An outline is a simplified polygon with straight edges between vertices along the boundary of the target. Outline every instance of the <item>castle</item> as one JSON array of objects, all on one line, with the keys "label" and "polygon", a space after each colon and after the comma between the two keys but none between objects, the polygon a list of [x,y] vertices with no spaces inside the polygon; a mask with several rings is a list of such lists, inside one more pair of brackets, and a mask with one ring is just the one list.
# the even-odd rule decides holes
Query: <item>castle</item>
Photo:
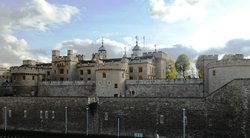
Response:
[{"label": "castle", "polygon": [[250,69],[250,59],[244,59],[244,56],[240,54],[234,55],[236,59],[224,60],[218,60],[218,55],[207,55],[203,56],[204,67],[204,78],[200,79],[166,79],[166,64],[168,59],[166,53],[160,51],[148,52],[142,52],[141,48],[138,44],[138,40],[136,38],[136,43],[132,50],[132,53],[130,57],[126,56],[126,50],[124,54],[121,58],[108,58],[108,52],[104,45],[103,40],[97,53],[92,53],[92,59],[85,59],[83,55],[75,55],[71,49],[67,50],[67,56],[61,56],[59,50],[52,50],[52,59],[51,63],[40,63],[33,60],[23,60],[23,64],[20,66],[14,66],[10,68],[10,70],[2,68],[0,69],[1,84],[7,80],[10,84],[12,89],[11,90],[14,95],[27,96],[79,96],[116,97],[203,97],[213,92],[234,79],[243,78],[250,78],[250,74],[248,70]]},{"label": "castle", "polygon": [[0,80],[2,84],[0,94],[9,95],[13,97],[0,97],[0,108],[2,108],[2,113],[0,113],[0,132],[10,130],[35,131],[43,132],[84,134],[137,137],[139,136],[152,137],[160,136],[167,137],[182,137],[184,128],[187,137],[250,137],[250,123],[249,119],[250,113],[250,60],[239,54],[233,56],[237,58],[223,60],[219,60],[217,55],[207,55],[203,56],[203,62],[204,78],[194,79],[196,78],[186,79],[182,78],[172,79],[166,79],[166,64],[168,61],[167,55],[163,52],[158,51],[143,53],[137,41],[130,58],[125,54],[120,58],[108,59],[107,51],[103,43],[101,45],[97,53],[94,53],[91,60],[86,60],[83,55],[74,55],[72,50],[67,50],[67,56],[60,56],[60,51],[56,50],[52,51],[52,63],[41,63],[31,60],[24,60],[23,65],[11,67],[10,69],[0,68]]},{"label": "castle", "polygon": [[79,94],[74,96],[91,96],[98,95],[96,96],[119,97],[123,97],[128,94],[132,95],[134,94],[133,90],[126,94],[126,80],[146,80],[165,79],[166,69],[167,56],[164,52],[158,51],[142,53],[141,47],[138,45],[138,41],[136,39],[136,44],[132,50],[133,52],[129,58],[126,54],[126,51],[122,58],[108,58],[108,53],[104,45],[103,41],[97,53],[93,53],[91,61],[84,59],[84,55],[74,55],[72,50],[67,50],[67,56],[61,56],[59,50],[52,50],[52,63],[39,63],[35,61],[31,60],[23,60],[23,64],[20,66],[15,66],[10,68],[10,81],[14,89],[14,87],[19,90],[14,94],[26,96],[31,95],[37,95],[38,91],[37,87],[49,82],[54,82],[67,83],[69,84],[78,82],[80,86],[80,84],[85,85],[89,83],[94,83],[95,87],[91,94],[83,95]]}]

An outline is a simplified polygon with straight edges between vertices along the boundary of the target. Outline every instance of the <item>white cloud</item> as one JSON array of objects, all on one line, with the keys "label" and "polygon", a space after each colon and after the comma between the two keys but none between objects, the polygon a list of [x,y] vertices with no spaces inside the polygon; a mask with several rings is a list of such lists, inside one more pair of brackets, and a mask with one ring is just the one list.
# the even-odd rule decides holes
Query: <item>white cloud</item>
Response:
[{"label": "white cloud", "polygon": [[14,3],[6,1],[0,3],[1,12],[0,13],[0,44],[1,48],[0,55],[0,65],[15,65],[20,64],[22,59],[34,59],[43,62],[48,62],[49,60],[47,56],[45,51],[41,49],[31,49],[27,41],[22,38],[20,39],[14,36],[15,32],[22,31],[29,28],[34,29],[40,31],[47,31],[51,27],[65,23],[70,22],[72,16],[79,12],[77,8],[67,5],[58,5],[52,4],[44,0],[34,0],[30,1],[24,0],[18,0],[15,6],[11,5]]},{"label": "white cloud", "polygon": [[1,3],[2,7],[0,15],[0,28],[4,29],[6,33],[7,32],[10,32],[12,29],[25,26],[28,27],[42,31],[46,31],[51,26],[69,22],[71,20],[72,16],[78,13],[79,12],[77,8],[71,6],[65,5],[55,5],[51,4],[44,0],[31,0],[33,1],[20,0],[18,3],[18,7],[14,9],[9,7],[12,7],[6,3]]},{"label": "white cloud", "polygon": [[[18,39],[14,36],[10,35],[1,35],[0,38],[1,49],[0,54],[0,65],[6,66],[13,65],[19,65],[21,64],[21,60],[30,59],[34,60],[37,59],[42,62],[48,62],[49,60],[44,53],[46,53],[42,50],[37,50],[36,52],[30,52],[31,49],[29,49],[28,44],[24,39]],[[34,51],[34,49],[32,50]]]},{"label": "white cloud", "polygon": [[206,16],[206,10],[205,8],[207,4],[208,4],[210,0],[174,0],[172,4],[167,3],[163,0],[150,0],[150,12],[153,18],[154,18],[170,23],[183,20],[190,19],[194,21],[203,21]]},{"label": "white cloud", "polygon": [[250,19],[248,18],[250,11],[250,7],[248,6],[246,7],[241,9],[237,11],[230,13],[227,15],[216,20],[208,23],[200,28],[196,31],[189,37],[185,40],[182,42],[186,45],[190,45],[195,49],[199,51],[203,51],[213,47],[213,48],[224,47],[226,42],[232,39],[238,38],[245,39],[249,39],[250,37],[250,27],[249,29]]},{"label": "white cloud", "polygon": [[[86,59],[90,59],[93,53],[97,53],[99,48],[101,47],[102,39],[103,38],[100,38],[96,40],[86,39],[75,39],[62,42],[61,42],[54,47],[54,49],[62,50],[65,49],[72,49],[76,50],[77,54],[82,54],[86,55]],[[104,45],[107,51],[108,57],[111,58],[118,57],[122,57],[124,53],[124,48],[126,45],[120,42],[115,41],[110,39],[104,38]]]}]

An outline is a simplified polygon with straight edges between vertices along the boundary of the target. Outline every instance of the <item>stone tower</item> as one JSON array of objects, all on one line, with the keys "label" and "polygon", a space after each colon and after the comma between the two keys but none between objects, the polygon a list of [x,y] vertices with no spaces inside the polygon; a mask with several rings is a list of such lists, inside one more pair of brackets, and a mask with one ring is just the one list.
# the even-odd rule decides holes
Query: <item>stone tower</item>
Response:
[{"label": "stone tower", "polygon": [[209,94],[209,70],[208,65],[211,63],[218,61],[218,55],[206,55],[202,58],[205,58],[203,59],[204,65],[204,91],[205,95],[204,96],[208,94]]},{"label": "stone tower", "polygon": [[98,97],[119,97],[124,96],[125,89],[126,71],[128,67],[128,60],[122,60],[124,61],[116,62],[108,62],[101,64],[97,65],[96,72],[96,92]]},{"label": "stone tower", "polygon": [[69,50],[71,49],[67,50],[67,56],[60,56],[60,51],[58,50],[53,50],[52,53],[52,80],[63,81],[71,81],[76,79],[76,65],[78,62],[78,57],[74,56],[73,54],[73,50]]},{"label": "stone tower", "polygon": [[156,67],[156,79],[165,79],[166,77],[166,68],[167,56],[164,52],[160,51],[156,52],[154,52],[155,61]]}]

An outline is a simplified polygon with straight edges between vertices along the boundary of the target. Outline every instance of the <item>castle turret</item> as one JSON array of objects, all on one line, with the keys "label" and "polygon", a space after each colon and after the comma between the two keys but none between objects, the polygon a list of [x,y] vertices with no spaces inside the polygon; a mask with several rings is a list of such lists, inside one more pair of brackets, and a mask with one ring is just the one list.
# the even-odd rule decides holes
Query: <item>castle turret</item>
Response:
[{"label": "castle turret", "polygon": [[52,50],[52,61],[56,60],[60,55],[60,51],[58,50]]},{"label": "castle turret", "polygon": [[125,59],[124,61],[116,62],[111,62],[100,64],[97,65],[96,70],[96,92],[98,97],[117,97],[124,96],[125,94],[125,85],[126,75],[126,71],[128,67],[128,63]]},{"label": "castle turret", "polygon": [[142,55],[142,51],[139,45],[138,44],[138,39],[136,35],[136,44],[132,50],[133,52],[131,56],[132,58],[137,57],[141,57]]},{"label": "castle turret", "polygon": [[72,59],[73,55],[73,50],[69,49],[67,51],[67,55],[69,59]]},{"label": "castle turret", "polygon": [[99,57],[99,59],[106,59],[107,57],[107,52],[105,47],[104,46],[104,41],[102,38],[102,44],[98,51]]},{"label": "castle turret", "polygon": [[214,62],[218,61],[218,55],[205,55],[203,56],[204,70],[204,92],[206,96],[209,92],[209,70],[208,66],[210,63],[214,63]]},{"label": "castle turret", "polygon": [[160,51],[156,52],[153,53],[153,54],[155,58],[156,72],[156,79],[165,79],[166,77],[166,70],[167,56],[164,52]]}]

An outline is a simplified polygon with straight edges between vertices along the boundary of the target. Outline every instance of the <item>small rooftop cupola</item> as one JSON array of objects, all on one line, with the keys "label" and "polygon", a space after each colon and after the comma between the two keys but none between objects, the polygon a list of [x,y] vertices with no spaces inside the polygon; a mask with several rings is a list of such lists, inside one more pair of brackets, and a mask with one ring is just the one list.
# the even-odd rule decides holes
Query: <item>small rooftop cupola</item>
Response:
[{"label": "small rooftop cupola", "polygon": [[136,44],[133,49],[132,48],[133,54],[130,56],[135,57],[141,57],[142,55],[142,51],[139,45],[138,44],[138,38],[136,35]]},{"label": "small rooftop cupola", "polygon": [[98,51],[106,51],[106,48],[104,46],[104,41],[102,37],[102,44]]},{"label": "small rooftop cupola", "polygon": [[104,46],[104,40],[102,37],[102,44],[98,51],[99,57],[99,59],[106,59],[107,57],[107,52],[105,47]]}]

